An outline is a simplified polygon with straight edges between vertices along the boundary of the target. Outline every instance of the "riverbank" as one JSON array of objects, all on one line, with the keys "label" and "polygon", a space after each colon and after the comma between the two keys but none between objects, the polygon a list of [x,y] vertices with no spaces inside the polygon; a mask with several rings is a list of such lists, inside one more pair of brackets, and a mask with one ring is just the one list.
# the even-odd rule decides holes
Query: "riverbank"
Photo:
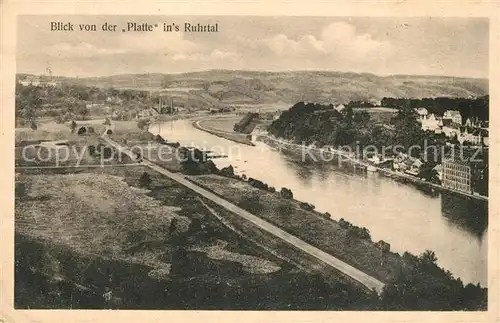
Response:
[{"label": "riverbank", "polygon": [[208,133],[237,143],[244,144],[250,146],[255,146],[255,144],[251,141],[251,137],[249,140],[249,135],[219,130],[211,128],[208,128],[202,125],[203,120],[197,120],[192,123],[193,127],[197,129]]},{"label": "riverbank", "polygon": [[294,151],[300,150],[300,152],[307,151],[325,156],[338,156],[341,162],[350,163],[366,168],[371,167],[375,167],[376,170],[388,177],[396,177],[410,182],[415,185],[425,186],[434,190],[441,192],[447,192],[464,197],[487,202],[489,197],[476,194],[472,194],[465,192],[456,190],[423,180],[415,176],[381,167],[377,167],[365,161],[353,157],[339,150],[326,150],[318,148],[307,147],[293,143],[267,135],[259,135],[256,139],[265,143],[274,148],[278,147],[281,149],[285,147],[289,147]]}]

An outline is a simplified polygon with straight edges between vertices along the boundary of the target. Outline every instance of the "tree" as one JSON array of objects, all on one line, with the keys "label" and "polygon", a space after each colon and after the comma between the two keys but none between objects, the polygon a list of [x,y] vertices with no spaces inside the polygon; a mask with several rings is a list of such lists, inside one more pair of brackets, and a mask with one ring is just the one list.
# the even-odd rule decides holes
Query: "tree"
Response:
[{"label": "tree", "polygon": [[417,176],[420,178],[424,179],[427,181],[435,183],[439,183],[439,176],[437,172],[433,168],[429,167],[423,167],[419,172]]},{"label": "tree", "polygon": [[172,221],[171,219],[168,231],[169,236],[170,236],[176,231],[177,227],[178,219],[176,218],[172,218]]},{"label": "tree", "polygon": [[140,119],[137,123],[138,128],[142,130],[146,130],[147,131],[149,129],[150,121],[146,119]]},{"label": "tree", "polygon": [[232,165],[229,165],[229,166],[222,168],[219,173],[220,173],[220,175],[227,177],[233,177],[235,176],[234,171],[234,169]]},{"label": "tree", "polygon": [[[417,114],[408,101],[405,101],[392,121],[395,127],[395,143],[402,145],[406,149],[413,145],[420,144],[425,137],[425,134],[417,120]],[[420,152],[412,151],[414,153],[418,153]]]},{"label": "tree", "polygon": [[188,231],[195,233],[201,231],[202,227],[200,218],[193,218],[190,223],[189,226]]},{"label": "tree", "polygon": [[81,116],[82,120],[86,120],[87,117],[90,113],[89,109],[83,104],[79,104],[77,108],[77,114]]},{"label": "tree", "polygon": [[149,188],[150,186],[152,181],[149,174],[147,172],[143,172],[140,178],[139,179],[139,185],[142,187],[144,187]]},{"label": "tree", "polygon": [[287,187],[283,187],[280,192],[281,197],[285,198],[286,199],[293,199],[293,194],[291,190],[286,188]]},{"label": "tree", "polygon": [[70,125],[71,133],[75,133],[74,132],[77,127],[77,124],[73,119]]},{"label": "tree", "polygon": [[434,252],[429,250],[426,250],[420,257],[420,263],[426,265],[431,265],[431,264],[435,265],[437,261],[437,258]]}]

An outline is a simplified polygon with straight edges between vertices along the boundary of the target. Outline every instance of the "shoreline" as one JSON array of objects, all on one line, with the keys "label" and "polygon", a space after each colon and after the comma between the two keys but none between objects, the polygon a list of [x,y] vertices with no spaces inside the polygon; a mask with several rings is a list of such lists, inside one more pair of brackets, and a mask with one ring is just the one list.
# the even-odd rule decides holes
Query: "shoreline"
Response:
[{"label": "shoreline", "polygon": [[[424,181],[418,178],[404,173],[398,172],[388,169],[375,166],[361,160],[352,157],[339,150],[332,150],[327,152],[338,156],[347,158],[346,162],[348,161],[354,164],[360,165],[364,167],[373,166],[381,173],[385,176],[390,178],[397,177],[402,179],[411,181],[414,185],[424,185],[442,192],[448,192],[469,198],[473,198],[481,201],[488,202],[488,197],[486,196],[472,194],[444,187],[440,185]],[[273,146],[261,138],[265,138],[281,145],[284,145],[299,149],[305,149],[316,152],[325,152],[325,150],[318,148],[308,148],[304,146],[278,139],[268,135],[258,135],[256,140],[260,140],[272,147]]]},{"label": "shoreline", "polygon": [[193,122],[192,121],[192,126],[197,129],[227,140],[242,144],[244,144],[250,146],[255,146],[255,144],[250,140],[246,138],[238,138],[240,137],[247,136],[243,134],[231,133],[219,130],[216,130],[203,127],[200,123],[204,119],[200,119]]}]

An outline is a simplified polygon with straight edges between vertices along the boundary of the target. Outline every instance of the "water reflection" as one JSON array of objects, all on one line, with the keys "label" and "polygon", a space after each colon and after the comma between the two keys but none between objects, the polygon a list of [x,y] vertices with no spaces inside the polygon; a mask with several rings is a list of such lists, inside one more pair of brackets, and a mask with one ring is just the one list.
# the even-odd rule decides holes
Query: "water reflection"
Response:
[{"label": "water reflection", "polygon": [[480,239],[483,237],[488,225],[488,206],[487,202],[477,200],[469,198],[468,199],[449,193],[445,192],[441,194],[441,211],[443,216],[447,218],[451,224],[474,234]]}]

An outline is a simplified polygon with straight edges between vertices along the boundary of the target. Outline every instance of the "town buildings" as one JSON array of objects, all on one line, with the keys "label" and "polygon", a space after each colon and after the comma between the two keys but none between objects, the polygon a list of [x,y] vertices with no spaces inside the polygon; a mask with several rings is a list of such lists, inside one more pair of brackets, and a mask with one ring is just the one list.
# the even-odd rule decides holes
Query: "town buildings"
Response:
[{"label": "town buildings", "polygon": [[467,150],[461,149],[453,152],[449,157],[444,159],[442,165],[442,183],[443,187],[470,194],[488,195],[488,150],[486,149],[479,152],[479,153],[475,150]]},{"label": "town buildings", "polygon": [[443,119],[451,119],[453,123],[458,125],[462,125],[462,117],[459,111],[455,110],[448,110],[444,112]]},{"label": "town buildings", "polygon": [[60,84],[60,83],[56,81],[48,80],[37,78],[29,78],[19,81],[20,84],[24,86],[47,86],[54,87]]},{"label": "town buildings", "polygon": [[472,169],[471,165],[468,161],[464,160],[460,160],[460,158],[448,158],[443,161],[442,166],[443,171],[442,176],[442,183],[443,187],[467,193],[472,193],[471,179],[472,177]]},{"label": "town buildings", "polygon": [[466,119],[465,124],[462,124],[463,119],[459,111],[453,110],[446,110],[442,118],[432,113],[428,113],[428,110],[424,108],[415,109],[417,116],[417,121],[421,123],[421,129],[439,134],[443,133],[448,138],[456,138],[460,144],[475,146],[489,146],[489,136],[487,122],[479,120],[477,117],[471,117]]},{"label": "town buildings", "polygon": [[153,117],[158,115],[159,114],[155,109],[151,108],[147,109],[145,109],[139,112],[136,116],[137,119],[144,119]]}]

